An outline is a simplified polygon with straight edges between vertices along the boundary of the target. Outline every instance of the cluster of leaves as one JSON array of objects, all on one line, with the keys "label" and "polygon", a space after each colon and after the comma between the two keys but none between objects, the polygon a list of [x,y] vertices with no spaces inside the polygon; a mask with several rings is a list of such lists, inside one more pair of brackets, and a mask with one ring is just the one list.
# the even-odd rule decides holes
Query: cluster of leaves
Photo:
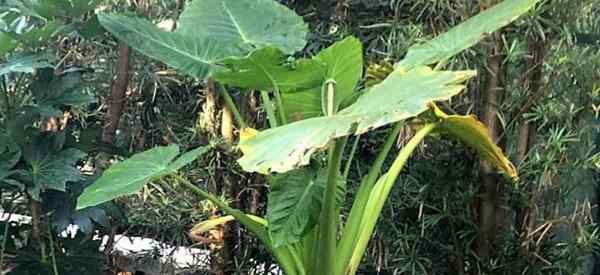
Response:
[{"label": "cluster of leaves", "polygon": [[[183,12],[177,30],[170,32],[161,30],[145,20],[112,14],[100,14],[100,22],[112,33],[143,53],[160,60],[190,75],[201,79],[211,76],[223,83],[247,89],[261,90],[263,108],[267,110],[272,129],[260,132],[244,128],[240,148],[245,155],[238,161],[246,171],[268,174],[274,172],[283,174],[270,179],[272,191],[269,197],[267,220],[244,214],[194,186],[188,186],[199,195],[208,199],[242,223],[271,250],[285,272],[290,274],[329,273],[355,273],[385,201],[398,175],[411,153],[425,136],[434,131],[451,135],[473,147],[485,158],[511,177],[516,178],[516,171],[489,137],[484,126],[473,118],[445,114],[430,101],[447,99],[464,89],[463,83],[475,74],[471,71],[437,71],[426,66],[442,62],[479,41],[483,35],[509,23],[535,5],[538,1],[507,1],[429,42],[411,48],[407,55],[383,81],[366,91],[355,93],[354,89],[361,74],[362,62],[360,45],[355,39],[349,38],[337,43],[310,59],[288,61],[287,56],[304,46],[305,27],[301,19],[275,2],[269,1],[239,1],[235,3],[220,1],[195,1]],[[337,217],[332,215],[340,205],[345,178],[339,171],[339,158],[343,152],[344,138],[349,135],[359,135],[373,129],[416,116],[429,109],[433,110],[433,122],[425,126],[402,151],[388,172],[378,179],[380,166],[376,165],[361,187],[339,245],[339,262],[332,261],[336,250]],[[123,162],[126,171],[116,166],[108,170],[103,178],[85,191],[78,204],[82,209],[141,189],[144,183],[163,173],[145,170],[135,159],[154,159],[157,153],[150,151]],[[330,147],[329,160],[326,166],[318,164],[302,169],[325,147]],[[258,19],[245,17],[242,12],[248,10],[266,13]],[[321,251],[326,257],[322,260],[312,259],[314,251]],[[136,175],[135,180],[124,182],[116,179]],[[287,30],[274,24],[287,22]],[[174,172],[168,165],[158,170]],[[198,31],[198,21],[202,21],[202,30]],[[238,123],[244,127],[243,119],[238,117]],[[209,34],[217,39],[206,41]],[[384,158],[391,146],[382,152]],[[320,234],[311,233],[316,227]],[[271,104],[272,95],[276,109]]]},{"label": "cluster of leaves", "polygon": [[[3,99],[0,105],[0,188],[5,192],[13,192],[23,195],[35,209],[41,201],[41,213],[31,213],[34,223],[42,226],[38,235],[27,238],[27,249],[10,250],[10,244],[2,251],[18,254],[12,261],[16,265],[13,274],[47,274],[58,271],[62,274],[78,274],[83,271],[102,272],[104,261],[89,261],[90,257],[101,259],[98,249],[99,245],[80,234],[76,239],[58,239],[54,233],[64,231],[70,224],[78,225],[80,232],[91,234],[96,224],[106,225],[107,219],[105,211],[100,208],[91,208],[81,211],[75,211],[75,200],[92,179],[81,172],[81,167],[88,154],[82,150],[87,141],[80,133],[72,119],[72,109],[96,102],[95,96],[90,93],[83,78],[86,69],[66,68],[57,58],[53,45],[56,39],[67,36],[92,37],[101,32],[95,16],[88,16],[100,1],[9,1],[0,8],[0,89]],[[17,207],[13,205],[6,211],[14,211]]]}]

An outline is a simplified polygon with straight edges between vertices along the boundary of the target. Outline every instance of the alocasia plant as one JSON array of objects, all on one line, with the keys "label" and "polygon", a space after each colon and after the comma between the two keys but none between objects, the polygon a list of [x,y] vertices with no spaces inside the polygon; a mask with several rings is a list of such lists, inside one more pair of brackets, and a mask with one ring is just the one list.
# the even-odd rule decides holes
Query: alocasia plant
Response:
[{"label": "alocasia plant", "polygon": [[[362,52],[359,41],[351,37],[337,43],[310,59],[290,60],[285,56],[302,47],[303,43],[284,43],[278,39],[260,39],[261,35],[271,34],[289,38],[305,35],[300,19],[286,19],[294,23],[288,33],[280,28],[274,30],[254,28],[245,33],[251,18],[237,18],[230,5],[249,5],[247,1],[221,0],[195,0],[190,8],[206,5],[215,12],[212,20],[183,17],[186,24],[194,20],[204,20],[203,24],[216,24],[192,35],[182,30],[169,33],[158,31],[147,24],[145,31],[165,45],[177,40],[202,42],[203,37],[222,24],[234,35],[228,40],[219,35],[217,41],[234,47],[240,51],[211,55],[211,62],[188,60],[175,56],[201,48],[175,46],[170,51],[165,47],[161,53],[147,53],[151,49],[133,38],[132,46],[197,78],[213,75],[221,83],[248,89],[262,90],[263,106],[268,110],[272,128],[262,131],[243,128],[239,148],[244,155],[238,162],[245,171],[266,174],[271,186],[266,219],[242,213],[190,183],[183,183],[197,194],[213,202],[229,216],[199,224],[197,229],[203,232],[209,227],[236,219],[257,236],[272,253],[287,275],[321,274],[343,275],[356,273],[387,197],[402,169],[417,146],[430,134],[438,133],[460,140],[512,179],[517,179],[517,171],[489,136],[484,125],[471,116],[446,115],[433,102],[447,100],[464,89],[467,81],[476,75],[475,71],[447,71],[432,69],[429,65],[441,65],[457,53],[474,45],[486,35],[510,23],[536,5],[541,0],[507,0],[483,12],[430,41],[411,47],[407,54],[381,82],[360,92],[355,91],[362,69]],[[345,178],[341,168],[342,157],[348,136],[358,135],[389,124],[394,125],[369,172],[362,180],[349,215],[342,226],[339,211],[344,195]],[[420,115],[425,112],[429,114],[421,117],[424,122],[413,137],[400,151],[389,170],[382,171],[384,161],[390,153],[403,121]],[[101,177],[102,186],[93,186],[84,192],[81,208],[121,195],[121,191],[111,191]],[[260,22],[275,22],[268,18],[295,17],[272,1],[262,0],[255,3],[266,7]],[[109,26],[109,30],[119,37],[128,26]],[[125,20],[122,16],[110,15],[111,20]],[[132,182],[113,182],[113,184],[128,185]],[[178,59],[179,64],[168,59]],[[194,14],[201,11],[187,11]]]}]

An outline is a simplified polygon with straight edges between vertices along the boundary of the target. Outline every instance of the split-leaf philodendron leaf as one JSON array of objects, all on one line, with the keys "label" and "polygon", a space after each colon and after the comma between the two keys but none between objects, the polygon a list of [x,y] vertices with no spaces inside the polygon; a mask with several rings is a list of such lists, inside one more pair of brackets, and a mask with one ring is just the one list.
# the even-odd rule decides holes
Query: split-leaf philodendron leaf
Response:
[{"label": "split-leaf philodendron leaf", "polygon": [[157,147],[135,155],[128,159],[113,165],[103,173],[101,177],[94,182],[91,186],[87,187],[78,199],[77,209],[81,209],[97,205],[111,200],[121,196],[137,193],[142,189],[144,185],[150,181],[175,172],[208,151],[207,147],[201,147],[188,152],[176,158],[180,153],[179,148],[176,144],[164,147]]},{"label": "split-leaf philodendron leaf", "polygon": [[336,115],[329,117],[318,117],[300,121],[276,128],[260,132],[256,135],[241,142],[240,147],[244,155],[239,161],[240,165],[247,171],[257,172],[265,174],[272,172],[282,173],[309,163],[311,155],[318,150],[326,147],[330,141],[336,138],[353,134],[360,134],[375,128],[416,116],[427,109],[428,102],[439,100],[446,100],[460,92],[464,87],[463,83],[475,75],[475,71],[434,71],[427,67],[420,67],[408,72],[394,71],[386,80],[370,89],[353,104]]}]

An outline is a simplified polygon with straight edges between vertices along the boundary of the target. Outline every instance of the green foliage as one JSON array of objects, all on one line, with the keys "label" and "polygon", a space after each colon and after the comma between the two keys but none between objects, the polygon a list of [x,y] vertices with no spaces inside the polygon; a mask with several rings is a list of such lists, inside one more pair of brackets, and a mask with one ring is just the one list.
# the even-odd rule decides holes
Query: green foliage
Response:
[{"label": "green foliage", "polygon": [[271,0],[241,0],[237,1],[215,0],[198,0],[193,2],[181,15],[177,32],[189,36],[226,42],[247,52],[269,46],[277,47],[285,53],[291,54],[305,47],[308,28],[301,18],[285,6]]},{"label": "green foliage", "polygon": [[55,57],[49,53],[42,53],[40,54],[29,54],[15,55],[8,58],[6,62],[0,65],[0,76],[10,73],[34,73],[36,69],[47,68],[51,68],[53,67],[50,62],[54,61]]},{"label": "green foliage", "polygon": [[[360,134],[372,129],[413,117],[428,109],[427,104],[434,100],[445,100],[461,91],[464,87],[462,83],[476,74],[472,71],[434,71],[427,67],[421,67],[405,73],[398,71],[394,72],[380,84],[375,86],[365,93],[354,103],[334,116],[311,118],[286,125],[279,128],[264,131],[249,139],[244,140],[240,145],[240,149],[244,152],[244,156],[238,161],[245,170],[266,174],[270,172],[285,172],[309,163],[312,154],[318,150],[326,147],[331,140],[353,134]],[[398,91],[398,86],[407,88]]]},{"label": "green foliage", "polygon": [[362,46],[359,40],[354,37],[349,37],[335,43],[317,54],[313,59],[326,65],[327,71],[323,74],[324,78],[322,82],[317,85],[304,90],[282,94],[282,101],[289,119],[293,121],[324,115],[323,105],[325,101],[322,96],[321,91],[322,84],[326,80],[330,79],[336,81],[336,93],[334,96],[334,108],[337,109],[347,106],[356,95],[355,88],[362,75],[363,59]]},{"label": "green foliage", "polygon": [[164,31],[145,20],[127,15],[111,14],[99,14],[99,20],[103,27],[119,39],[127,43],[133,48],[144,54],[161,61],[193,77],[202,79],[211,75],[218,61],[227,57],[241,55],[242,51],[233,44],[218,40],[184,35],[180,33]]},{"label": "green foliage", "polygon": [[[271,189],[268,200],[269,206],[266,217],[269,225],[269,231],[275,247],[297,243],[317,224],[322,207],[323,194],[325,190],[327,178],[327,169],[302,168],[283,174],[275,176],[270,182]],[[338,189],[336,194],[338,207],[342,205],[345,197],[345,181],[340,175],[337,183]]]},{"label": "green foliage", "polygon": [[409,49],[405,58],[396,66],[408,70],[423,65],[429,65],[446,61],[460,52],[476,44],[486,35],[492,33],[502,27],[506,26],[531,9],[542,0],[506,0],[489,9],[484,11],[463,23],[453,28],[432,40],[422,44],[415,45]]},{"label": "green foliage", "polygon": [[288,62],[287,56],[279,49],[272,47],[267,47],[255,51],[247,57],[241,58],[229,58],[222,61],[222,62],[228,70],[219,72],[215,74],[215,79],[222,83],[246,89],[270,90],[274,89],[284,92],[293,92],[310,87],[315,87],[320,86],[323,81],[323,76],[326,71],[326,66],[320,62],[310,59],[303,59],[291,62]]},{"label": "green foliage", "polygon": [[112,166],[95,182],[91,186],[87,187],[78,199],[77,209],[82,209],[100,204],[122,196],[137,193],[150,181],[173,173],[190,163],[203,154],[207,152],[208,148],[202,147],[198,148],[177,157],[180,153],[178,145],[171,145],[166,147],[157,147],[142,153],[137,154],[126,160]]},{"label": "green foliage", "polygon": [[[402,121],[418,116],[429,109],[433,101],[447,100],[464,89],[466,81],[475,76],[475,71],[442,71],[426,66],[433,64],[442,65],[449,58],[477,43],[485,35],[505,26],[533,7],[538,1],[505,1],[432,40],[411,48],[403,61],[380,83],[362,92],[356,101],[352,94],[362,72],[362,50],[357,40],[352,37],[337,43],[311,59],[286,62],[285,55],[294,52],[304,45],[300,24],[292,23],[290,32],[283,26],[269,26],[273,22],[288,22],[287,19],[275,20],[279,13],[290,15],[287,10],[280,11],[278,4],[266,0],[229,2],[196,0],[182,15],[180,30],[173,32],[160,31],[148,22],[119,15],[102,15],[101,22],[118,37],[144,53],[198,78],[210,76],[218,63],[224,62],[224,71],[214,74],[218,80],[243,88],[273,89],[277,111],[282,116],[282,126],[256,133],[246,128],[239,148],[245,155],[238,161],[245,171],[267,174],[280,172],[272,183],[266,220],[245,214],[185,180],[179,182],[201,197],[209,200],[254,233],[275,257],[283,271],[289,275],[320,274],[356,274],[388,197],[405,165],[423,140],[432,133],[443,132],[465,142],[511,177],[516,178],[516,170],[487,134],[487,130],[472,117],[450,116],[434,112],[434,116],[422,116],[424,124],[400,151],[389,169],[383,169],[383,162],[389,154]],[[78,208],[97,204],[122,195],[139,191],[147,181],[174,171],[172,162],[178,153],[177,149],[159,147],[115,165],[80,197]],[[363,179],[342,234],[338,241],[340,194],[340,168],[348,135],[362,134],[393,123],[397,124],[373,166]],[[218,43],[231,46],[240,52],[213,55],[211,60],[197,59],[198,52],[188,55],[207,35],[213,35]],[[285,111],[290,101],[282,100],[280,93],[292,95],[306,88],[312,98],[304,111],[300,106],[291,113]],[[322,155],[323,149],[328,149],[327,167],[316,170],[301,168]],[[260,19],[241,13],[243,9],[251,10],[261,6]],[[269,96],[263,91],[263,109],[272,108]],[[308,68],[327,69],[322,80]],[[180,168],[200,154],[194,153],[184,161],[175,160]],[[317,116],[310,118],[293,116],[298,111]],[[299,121],[286,124],[286,116]],[[261,36],[273,33],[275,38]],[[228,108],[235,108],[230,100]],[[225,217],[218,224],[232,218]],[[222,33],[214,30],[223,27]]]},{"label": "green foliage", "polygon": [[[203,79],[212,76],[213,72],[220,69],[219,62],[229,57],[239,57],[244,56],[255,49],[267,46],[274,46],[289,54],[304,48],[307,28],[300,17],[296,15],[285,7],[271,0],[254,1],[250,0],[236,1],[210,0],[199,0],[193,2],[181,15],[178,29],[174,32],[163,31],[146,20],[123,15],[111,14],[101,14],[99,18],[102,25],[110,32],[118,38],[144,54],[161,61],[189,75],[199,79]],[[252,16],[247,16],[249,11],[257,13]]]}]

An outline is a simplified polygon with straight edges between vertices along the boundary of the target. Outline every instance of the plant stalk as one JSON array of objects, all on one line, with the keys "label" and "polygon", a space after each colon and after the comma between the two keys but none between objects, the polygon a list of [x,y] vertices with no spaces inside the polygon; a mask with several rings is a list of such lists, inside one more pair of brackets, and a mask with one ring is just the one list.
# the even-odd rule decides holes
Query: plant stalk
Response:
[{"label": "plant stalk", "polygon": [[271,128],[275,128],[278,127],[278,121],[273,108],[271,99],[270,99],[267,91],[260,91],[261,99],[263,107],[266,111],[269,122]]},{"label": "plant stalk", "polygon": [[282,125],[283,125],[287,124],[287,120],[284,107],[283,104],[280,92],[277,86],[274,89],[274,94],[278,112],[280,117],[280,121]]},{"label": "plant stalk", "polygon": [[[334,274],[335,270],[337,239],[338,222],[339,216],[338,212],[339,210],[336,204],[336,196],[338,177],[340,172],[341,160],[346,143],[347,137],[336,141],[329,147],[328,158],[328,175],[326,188],[322,203],[319,227],[319,250],[321,257],[318,264],[317,271],[321,274]],[[336,111],[334,104],[335,88],[335,83],[331,81],[327,81],[327,115],[331,117],[335,115]]]},{"label": "plant stalk", "polygon": [[361,261],[382,210],[384,204],[397,178],[407,161],[418,146],[428,134],[435,130],[438,124],[427,124],[415,134],[415,135],[402,149],[390,168],[387,173],[381,176],[371,191],[363,212],[363,216],[360,222],[360,230],[356,244],[352,248],[352,256],[348,265],[342,269],[344,273],[338,273],[351,275],[355,274]]},{"label": "plant stalk", "polygon": [[336,270],[336,274],[340,274],[350,261],[352,254],[352,247],[354,247],[357,241],[358,233],[360,229],[359,224],[363,217],[365,208],[371,191],[376,180],[379,175],[384,162],[392,148],[397,137],[404,124],[403,122],[398,122],[394,127],[387,137],[374,163],[371,167],[368,174],[361,181],[360,186],[355,199],[342,234],[342,237],[339,246],[339,255]]},{"label": "plant stalk", "polygon": [[224,85],[218,82],[217,83],[217,84],[220,90],[226,105],[233,114],[234,118],[241,129],[246,128],[247,124],[244,119],[239,110],[235,104],[229,92]]},{"label": "plant stalk", "polygon": [[204,199],[206,199],[213,203],[227,214],[232,216],[243,225],[251,232],[255,234],[260,241],[270,250],[279,263],[281,268],[286,275],[305,275],[306,273],[301,262],[297,262],[301,260],[295,255],[296,251],[292,251],[293,248],[288,246],[280,247],[274,247],[270,241],[265,223],[266,221],[261,222],[251,218],[251,216],[245,214],[239,210],[233,208],[213,195],[205,191],[191,183],[187,180],[177,175],[174,175],[178,182],[195,194]]},{"label": "plant stalk", "polygon": [[334,274],[337,255],[336,251],[337,245],[337,237],[338,221],[339,217],[338,212],[338,208],[336,204],[336,196],[339,171],[341,159],[347,138],[337,141],[329,148],[328,173],[327,184],[324,196],[321,212],[320,224],[319,229],[320,239],[319,243],[320,247],[319,251],[321,256],[319,260],[318,267],[319,274]]}]

